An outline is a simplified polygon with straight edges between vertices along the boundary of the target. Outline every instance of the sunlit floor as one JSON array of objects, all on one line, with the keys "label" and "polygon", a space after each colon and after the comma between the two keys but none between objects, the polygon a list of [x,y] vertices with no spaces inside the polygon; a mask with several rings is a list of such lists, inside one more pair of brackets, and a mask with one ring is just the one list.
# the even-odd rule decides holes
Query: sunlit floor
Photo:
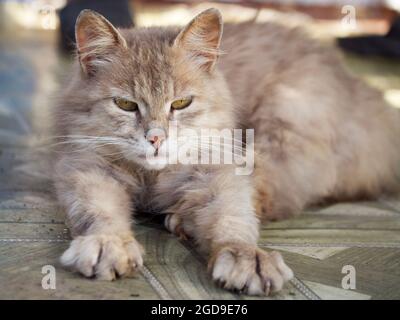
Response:
[{"label": "sunlit floor", "polygon": [[[46,157],[46,131],[48,124],[48,111],[52,106],[52,97],[69,61],[60,57],[56,49],[56,34],[51,32],[16,31],[0,34],[0,289],[0,299],[26,299],[80,299],[202,299],[206,298],[235,299],[246,299],[250,297],[230,293],[215,287],[207,275],[205,259],[195,252],[190,243],[181,242],[168,233],[160,226],[145,219],[136,227],[139,240],[145,247],[147,253],[143,270],[136,278],[119,280],[111,283],[85,279],[62,269],[57,260],[70,241],[69,233],[64,223],[65,219],[53,196]],[[280,250],[287,262],[295,271],[296,277],[283,291],[268,299],[400,299],[400,200],[382,199],[376,202],[343,203],[307,212],[293,219],[264,225],[261,234],[260,247]],[[385,91],[388,98],[395,104],[399,104],[400,76],[400,62],[378,60],[366,60],[353,56],[346,56],[346,61],[350,69],[360,74],[373,85]],[[46,289],[42,288],[42,268],[47,265],[54,266],[56,271],[56,289]],[[356,289],[342,289],[343,269],[346,265],[354,266],[356,273]]]}]

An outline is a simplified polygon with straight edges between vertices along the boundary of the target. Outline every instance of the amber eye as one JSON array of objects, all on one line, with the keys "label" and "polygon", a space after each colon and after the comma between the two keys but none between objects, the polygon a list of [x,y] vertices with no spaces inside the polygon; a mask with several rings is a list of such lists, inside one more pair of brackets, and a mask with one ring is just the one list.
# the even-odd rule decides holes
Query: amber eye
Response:
[{"label": "amber eye", "polygon": [[121,109],[125,111],[132,112],[138,110],[138,104],[132,101],[122,98],[114,98],[113,100],[116,105]]},{"label": "amber eye", "polygon": [[172,101],[171,107],[176,110],[185,108],[189,106],[192,102],[193,98],[191,97],[186,98],[177,100],[176,99],[173,103]]}]

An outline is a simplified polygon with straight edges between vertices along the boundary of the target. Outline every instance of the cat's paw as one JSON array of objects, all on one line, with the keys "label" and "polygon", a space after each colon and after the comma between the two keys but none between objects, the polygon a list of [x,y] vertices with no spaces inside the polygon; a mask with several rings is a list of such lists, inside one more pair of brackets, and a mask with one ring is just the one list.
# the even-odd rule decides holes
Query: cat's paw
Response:
[{"label": "cat's paw", "polygon": [[209,266],[213,280],[222,287],[231,290],[252,295],[268,295],[272,292],[280,291],[284,284],[293,277],[293,272],[284,262],[282,257],[279,252],[266,252],[252,245],[234,243],[220,247],[211,258]]},{"label": "cat's paw", "polygon": [[183,228],[181,218],[176,214],[167,214],[164,221],[164,224],[167,230],[173,234],[174,234],[183,240],[187,240],[189,237],[185,232]]},{"label": "cat's paw", "polygon": [[121,276],[132,276],[143,264],[142,253],[143,255],[143,248],[132,236],[100,235],[90,235],[86,236],[80,236],[73,240],[69,248],[65,251],[60,260],[63,265],[81,273],[87,277],[95,277],[101,280],[113,280]]}]

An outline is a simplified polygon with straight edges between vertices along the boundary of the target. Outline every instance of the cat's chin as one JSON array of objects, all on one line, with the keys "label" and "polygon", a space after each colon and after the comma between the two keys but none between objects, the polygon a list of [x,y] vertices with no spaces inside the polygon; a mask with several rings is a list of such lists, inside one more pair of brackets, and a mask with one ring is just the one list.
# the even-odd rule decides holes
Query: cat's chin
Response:
[{"label": "cat's chin", "polygon": [[148,170],[161,170],[165,168],[168,164],[168,157],[158,156],[156,157],[149,158],[143,157],[138,158],[140,159],[135,159],[135,163],[136,162],[144,168]]},{"label": "cat's chin", "polygon": [[158,161],[160,162],[149,163],[145,163],[144,168],[150,170],[161,170],[165,168],[168,164],[167,161]]}]

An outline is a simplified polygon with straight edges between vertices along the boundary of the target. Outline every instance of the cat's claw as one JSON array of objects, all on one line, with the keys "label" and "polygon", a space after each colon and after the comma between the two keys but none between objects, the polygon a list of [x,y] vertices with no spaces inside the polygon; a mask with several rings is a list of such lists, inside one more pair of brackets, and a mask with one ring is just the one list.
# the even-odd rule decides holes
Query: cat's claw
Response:
[{"label": "cat's claw", "polygon": [[178,237],[183,240],[187,240],[189,238],[187,234],[185,232],[183,228],[181,219],[180,218],[177,214],[167,214],[165,218],[164,223],[165,226],[168,231],[174,234]]},{"label": "cat's claw", "polygon": [[95,277],[101,280],[113,280],[119,277],[128,277],[134,275],[137,270],[143,265],[143,258],[142,260],[143,248],[131,235],[126,237],[111,235],[89,235],[87,236],[80,236],[73,240],[69,248],[65,251],[60,260],[63,265],[88,277]]},{"label": "cat's claw", "polygon": [[234,243],[220,247],[211,258],[209,266],[213,280],[222,287],[233,291],[253,295],[269,295],[270,293],[280,291],[285,283],[293,277],[293,272],[284,262],[282,257],[279,252],[266,252],[252,245]]}]

